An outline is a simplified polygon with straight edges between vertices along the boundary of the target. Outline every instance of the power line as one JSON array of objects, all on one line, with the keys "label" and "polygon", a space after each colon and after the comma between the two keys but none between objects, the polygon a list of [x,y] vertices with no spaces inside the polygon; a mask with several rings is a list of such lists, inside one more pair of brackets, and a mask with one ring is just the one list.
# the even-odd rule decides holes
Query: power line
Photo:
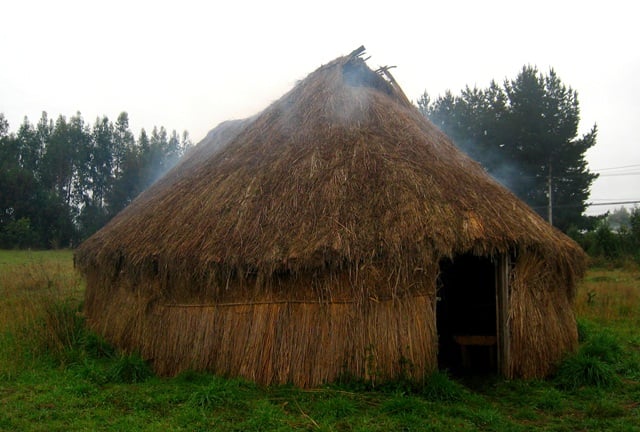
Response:
[{"label": "power line", "polygon": [[587,206],[602,206],[609,205],[628,204],[636,204],[640,203],[640,200],[635,200],[631,201],[620,201],[608,202],[596,203],[590,202],[592,203],[587,203]]},{"label": "power line", "polygon": [[[626,201],[618,201],[602,202],[596,203],[590,202],[585,204],[585,207],[600,206],[620,205],[625,204],[639,204],[640,200],[630,200]],[[582,207],[582,203],[578,203],[556,204],[554,202],[553,207],[556,208],[565,208]],[[547,204],[543,206],[531,206],[532,209],[540,210],[549,208]]]},{"label": "power line", "polygon": [[632,172],[612,173],[599,174],[600,177],[608,177],[627,176],[635,176],[640,175],[640,171],[634,171]]},{"label": "power line", "polygon": [[614,167],[610,167],[597,169],[593,169],[594,172],[601,171],[614,170],[618,169],[631,168],[640,167],[640,164],[631,164],[633,165],[620,166]]},{"label": "power line", "polygon": [[640,198],[591,198],[591,201],[603,201],[607,202],[620,201],[640,201]]}]

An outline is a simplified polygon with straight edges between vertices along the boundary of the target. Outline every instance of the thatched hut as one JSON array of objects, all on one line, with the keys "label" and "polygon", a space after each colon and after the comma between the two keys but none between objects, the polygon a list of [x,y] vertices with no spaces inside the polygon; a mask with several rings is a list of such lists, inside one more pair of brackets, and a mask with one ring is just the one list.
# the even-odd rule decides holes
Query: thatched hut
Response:
[{"label": "thatched hut", "polygon": [[409,375],[418,379],[438,367],[470,367],[480,363],[508,377],[539,377],[548,374],[565,353],[577,347],[577,332],[572,304],[576,281],[584,270],[584,254],[574,242],[550,226],[462,152],[409,102],[386,69],[370,70],[358,51],[318,68],[260,114],[248,120],[226,123],[212,131],[182,162],[76,250],[76,262],[87,278],[85,312],[91,327],[121,349],[139,352],[161,374],[172,375],[187,369],[208,370],[227,376],[241,376],[265,384],[290,382],[300,386],[313,386],[347,375],[369,379],[385,379]]}]

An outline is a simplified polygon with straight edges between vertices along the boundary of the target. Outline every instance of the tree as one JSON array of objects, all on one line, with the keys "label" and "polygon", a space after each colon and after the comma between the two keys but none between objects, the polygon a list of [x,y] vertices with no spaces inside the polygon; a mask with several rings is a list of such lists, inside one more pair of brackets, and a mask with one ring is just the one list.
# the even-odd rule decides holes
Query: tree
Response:
[{"label": "tree", "polygon": [[1,142],[8,136],[9,132],[9,124],[5,117],[3,113],[0,113],[0,142]]},{"label": "tree", "polygon": [[103,208],[105,198],[113,182],[114,168],[114,126],[106,116],[96,120],[92,132],[90,159],[91,191],[91,201],[97,208]]},{"label": "tree", "polygon": [[78,144],[79,158],[77,182],[79,194],[77,222],[80,237],[84,238],[90,235],[106,223],[108,219],[106,204],[107,197],[114,183],[114,126],[105,115],[104,117],[96,119],[88,140],[83,140]]},{"label": "tree", "polygon": [[70,202],[73,176],[73,149],[69,139],[69,126],[65,117],[61,116],[56,121],[54,129],[51,134],[43,155],[42,166],[41,172],[43,183],[49,187],[51,191],[56,192],[61,199],[66,202]]},{"label": "tree", "polygon": [[187,131],[183,131],[181,138],[180,146],[181,150],[181,156],[185,154],[192,146],[193,148],[193,143],[192,143],[188,132]]},{"label": "tree", "polygon": [[597,176],[588,170],[585,155],[586,150],[595,144],[597,133],[595,125],[586,135],[578,137],[579,109],[577,93],[564,85],[552,69],[547,76],[540,73],[535,67],[525,66],[514,80],[505,80],[502,87],[493,81],[487,89],[465,88],[458,97],[447,92],[432,103],[425,92],[418,102],[418,107],[464,151],[482,164],[488,172],[555,225],[564,230],[581,223],[592,182]]},{"label": "tree", "polygon": [[37,131],[25,116],[25,118],[19,129],[16,137],[18,148],[20,166],[35,173],[38,172],[42,151],[42,147],[38,137]]},{"label": "tree", "polygon": [[34,172],[24,167],[24,149],[21,144],[30,129],[27,119],[20,129],[18,137],[8,133],[9,126],[4,116],[0,114],[0,246],[5,248],[34,246],[37,241],[36,236],[32,229],[29,218],[32,214],[34,209],[32,197],[36,194],[38,186]]},{"label": "tree", "polygon": [[634,207],[630,214],[629,218],[630,232],[632,240],[633,246],[635,249],[637,256],[640,257],[640,207]]},{"label": "tree", "polygon": [[36,137],[42,150],[37,170],[36,185],[21,201],[30,203],[31,208],[27,211],[33,229],[40,233],[41,247],[67,247],[79,240],[75,222],[83,201],[86,172],[85,158],[90,144],[90,134],[79,112],[68,121],[64,116],[59,116],[54,125],[48,119],[44,112],[36,129]]},{"label": "tree", "polygon": [[610,212],[607,216],[607,220],[609,224],[613,230],[618,230],[621,228],[630,228],[630,213],[626,207],[622,206],[621,207]]},{"label": "tree", "polygon": [[[517,193],[535,208],[546,214],[548,221],[566,229],[571,223],[577,222],[585,209],[591,183],[597,176],[588,171],[584,157],[586,150],[595,144],[597,131],[595,127],[587,134],[578,139],[579,109],[577,93],[563,84],[552,69],[547,76],[541,75],[535,67],[525,66],[515,80],[505,82],[505,89],[509,102],[509,109],[506,119],[507,125],[510,129],[510,156],[517,164],[528,181]],[[558,211],[553,212],[555,206]]]},{"label": "tree", "polygon": [[114,174],[116,177],[122,173],[122,166],[127,153],[130,150],[135,146],[135,139],[133,133],[130,131],[128,114],[125,111],[119,114],[114,127],[113,138],[113,162]]}]

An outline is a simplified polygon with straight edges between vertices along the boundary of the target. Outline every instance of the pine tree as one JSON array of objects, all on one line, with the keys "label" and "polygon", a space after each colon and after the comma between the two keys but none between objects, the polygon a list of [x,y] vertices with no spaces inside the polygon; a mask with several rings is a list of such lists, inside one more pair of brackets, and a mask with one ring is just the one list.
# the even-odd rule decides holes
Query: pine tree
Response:
[{"label": "pine tree", "polygon": [[419,101],[419,109],[452,138],[456,145],[482,164],[492,175],[556,226],[566,230],[572,225],[579,225],[588,200],[590,186],[597,176],[588,170],[585,158],[586,150],[595,145],[597,133],[596,127],[582,137],[578,137],[579,107],[577,92],[564,85],[552,69],[547,76],[542,74],[534,67],[526,65],[514,80],[505,80],[503,88],[493,81],[487,89],[465,88],[458,97],[449,92],[431,102],[426,92]]}]

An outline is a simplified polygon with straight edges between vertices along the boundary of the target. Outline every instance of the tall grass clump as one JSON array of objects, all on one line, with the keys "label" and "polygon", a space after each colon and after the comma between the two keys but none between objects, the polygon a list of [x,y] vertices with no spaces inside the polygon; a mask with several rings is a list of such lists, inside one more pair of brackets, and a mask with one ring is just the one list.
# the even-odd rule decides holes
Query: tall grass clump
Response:
[{"label": "tall grass clump", "polygon": [[595,334],[587,339],[579,351],[585,355],[594,357],[608,364],[615,364],[621,360],[623,354],[623,350],[621,344],[613,334],[606,332],[601,332]]},{"label": "tall grass clump", "polygon": [[562,362],[559,367],[556,376],[556,381],[559,387],[566,390],[576,390],[582,387],[612,388],[619,383],[619,379],[613,367],[598,358],[580,352],[569,357]]},{"label": "tall grass clump", "polygon": [[620,383],[619,377],[616,372],[624,354],[622,346],[616,337],[610,333],[600,332],[593,334],[589,332],[584,335],[584,343],[576,354],[567,358],[560,364],[556,376],[557,382],[561,388],[572,390],[586,386],[601,388],[611,388]]},{"label": "tall grass clump", "polygon": [[78,347],[85,336],[84,320],[81,314],[82,284],[80,276],[74,272],[70,260],[66,266],[56,262],[3,263],[0,274],[0,367],[4,372],[20,369],[39,360],[48,359],[63,365],[75,361],[78,354]]}]

